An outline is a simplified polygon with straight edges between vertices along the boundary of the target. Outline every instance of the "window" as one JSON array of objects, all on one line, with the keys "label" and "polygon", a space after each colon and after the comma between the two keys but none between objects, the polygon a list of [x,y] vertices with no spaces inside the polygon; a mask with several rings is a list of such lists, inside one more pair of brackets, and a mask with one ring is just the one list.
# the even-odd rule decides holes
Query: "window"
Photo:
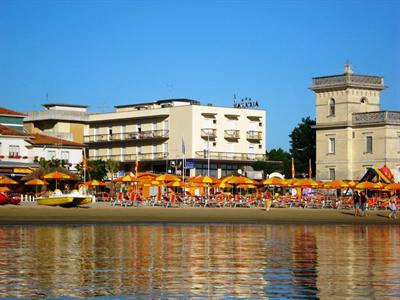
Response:
[{"label": "window", "polygon": [[366,136],[366,153],[373,153],[373,141],[372,136]]},{"label": "window", "polygon": [[66,163],[70,162],[69,161],[69,152],[67,151],[61,151],[61,160],[62,160]]},{"label": "window", "polygon": [[98,149],[93,149],[93,157],[95,160],[98,156]]},{"label": "window", "polygon": [[107,151],[107,157],[108,155],[109,159],[112,154],[112,148],[108,148]]},{"label": "window", "polygon": [[335,139],[334,137],[330,137],[328,140],[328,153],[331,154],[335,154]]},{"label": "window", "polygon": [[368,102],[367,98],[366,97],[362,97],[364,98],[361,98],[360,103],[362,103],[363,104]]},{"label": "window", "polygon": [[335,168],[329,168],[329,179],[331,180],[335,180]]},{"label": "window", "polygon": [[49,150],[48,153],[48,159],[51,160],[56,158],[56,151],[54,150]]},{"label": "window", "polygon": [[17,145],[9,145],[9,156],[12,157],[18,157],[20,152],[20,147]]},{"label": "window", "polygon": [[331,116],[335,116],[335,99],[331,98],[329,101],[329,111],[328,115]]}]

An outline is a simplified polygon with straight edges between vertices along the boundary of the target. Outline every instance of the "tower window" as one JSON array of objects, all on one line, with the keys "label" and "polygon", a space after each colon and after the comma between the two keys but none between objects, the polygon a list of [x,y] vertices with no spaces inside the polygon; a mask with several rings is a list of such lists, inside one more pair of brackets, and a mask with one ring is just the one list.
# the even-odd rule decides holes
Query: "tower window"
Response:
[{"label": "tower window", "polygon": [[363,104],[368,102],[367,98],[366,97],[362,97],[364,98],[361,98],[360,103],[362,103]]},{"label": "tower window", "polygon": [[335,139],[334,137],[330,137],[328,140],[328,153],[330,154],[334,154],[335,152]]},{"label": "tower window", "polygon": [[366,153],[370,153],[370,154],[374,152],[372,152],[373,150],[373,141],[372,136],[367,136],[366,139]]},{"label": "tower window", "polygon": [[331,116],[335,116],[335,99],[331,98],[329,101],[329,114],[327,115]]},{"label": "tower window", "polygon": [[331,180],[335,180],[336,175],[335,172],[335,168],[329,168],[329,179]]}]

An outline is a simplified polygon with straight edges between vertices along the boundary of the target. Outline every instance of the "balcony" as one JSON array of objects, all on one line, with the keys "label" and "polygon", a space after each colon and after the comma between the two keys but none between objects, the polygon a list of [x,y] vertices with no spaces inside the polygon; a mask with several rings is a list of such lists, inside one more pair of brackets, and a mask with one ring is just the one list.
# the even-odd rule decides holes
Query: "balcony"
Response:
[{"label": "balcony", "polygon": [[247,140],[258,141],[262,139],[262,131],[254,131],[250,130],[249,132],[248,130],[246,136]]},{"label": "balcony", "polygon": [[100,143],[120,141],[144,141],[151,140],[168,139],[169,135],[169,130],[152,130],[148,131],[134,132],[121,133],[105,134],[89,135],[84,137],[84,143]]},{"label": "balcony", "polygon": [[224,138],[226,139],[235,140],[239,139],[240,135],[240,131],[238,130],[225,130],[224,133]]},{"label": "balcony", "polygon": [[157,152],[153,153],[131,154],[109,155],[104,155],[93,157],[93,156],[88,159],[95,159],[106,160],[110,159],[115,161],[126,162],[132,162],[137,160],[142,161],[160,160],[164,160],[168,158],[168,153],[166,152]]},{"label": "balcony", "polygon": [[320,91],[328,89],[345,88],[349,87],[364,88],[372,89],[377,90],[382,90],[385,88],[383,80],[383,77],[351,74],[342,74],[342,75],[319,77],[313,78],[313,81],[311,89],[315,91]]},{"label": "balcony", "polygon": [[[209,158],[213,160],[221,160],[242,161],[264,161],[267,159],[266,158],[265,154],[246,153],[224,152],[215,152],[211,151],[209,155]],[[199,158],[208,159],[208,152],[209,151],[206,150],[202,151],[197,151],[195,152],[196,156],[195,158]]]},{"label": "balcony", "polygon": [[207,139],[216,139],[217,135],[216,133],[216,129],[212,128],[204,128],[202,129],[201,130],[201,137]]},{"label": "balcony", "polygon": [[352,116],[352,124],[355,125],[368,125],[366,126],[375,125],[399,125],[400,123],[400,112],[392,111],[378,111],[376,112],[358,113],[354,113]]}]

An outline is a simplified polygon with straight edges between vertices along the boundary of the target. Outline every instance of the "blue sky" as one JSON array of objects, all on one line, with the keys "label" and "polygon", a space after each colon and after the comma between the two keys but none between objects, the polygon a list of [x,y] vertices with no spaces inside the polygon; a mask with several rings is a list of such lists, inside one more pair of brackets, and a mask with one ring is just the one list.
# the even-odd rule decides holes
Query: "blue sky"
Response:
[{"label": "blue sky", "polygon": [[145,102],[175,97],[196,99],[205,104],[232,106],[234,93],[239,98],[250,97],[258,102],[267,112],[267,149],[280,147],[286,150],[290,148],[288,135],[304,116],[315,118],[315,96],[309,89],[312,77],[343,73],[343,65],[349,60],[355,73],[384,76],[389,88],[381,94],[381,110],[400,110],[400,1],[197,1],[13,1],[1,0],[0,5],[0,105],[19,111],[41,109],[41,104],[46,103],[46,93],[50,103],[72,103],[89,105],[91,111],[112,111],[114,105]]}]

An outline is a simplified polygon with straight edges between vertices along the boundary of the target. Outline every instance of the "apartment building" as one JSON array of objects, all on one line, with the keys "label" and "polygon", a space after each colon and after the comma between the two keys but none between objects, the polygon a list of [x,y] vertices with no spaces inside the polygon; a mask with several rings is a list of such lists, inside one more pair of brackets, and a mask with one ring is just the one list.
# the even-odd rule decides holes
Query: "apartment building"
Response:
[{"label": "apartment building", "polygon": [[317,179],[354,179],[361,178],[369,167],[381,167],[385,165],[390,168],[396,180],[400,181],[400,112],[394,111],[380,111],[380,92],[385,89],[384,78],[380,76],[358,75],[353,73],[350,65],[346,65],[343,74],[313,78],[311,89],[316,93],[316,175]]},{"label": "apartment building", "polygon": [[241,172],[244,168],[257,160],[265,160],[265,140],[266,114],[264,110],[253,108],[222,107],[211,105],[201,105],[199,101],[188,99],[169,99],[145,103],[115,106],[115,112],[90,114],[87,127],[85,129],[84,143],[89,147],[89,159],[111,159],[120,161],[126,170],[134,170],[134,164],[139,161],[139,170],[146,171],[163,172],[167,171],[180,174],[184,171],[187,176],[206,174],[219,177],[236,172]]}]

